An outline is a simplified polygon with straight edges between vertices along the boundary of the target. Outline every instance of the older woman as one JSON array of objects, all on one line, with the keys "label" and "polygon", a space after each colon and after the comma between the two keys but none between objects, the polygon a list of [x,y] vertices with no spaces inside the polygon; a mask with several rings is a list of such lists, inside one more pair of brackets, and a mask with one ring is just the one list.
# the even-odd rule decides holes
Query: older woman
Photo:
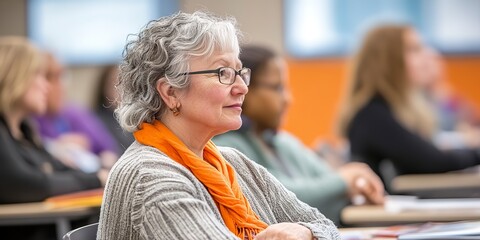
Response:
[{"label": "older woman", "polygon": [[250,78],[250,70],[242,67],[239,57],[238,33],[232,20],[216,18],[200,11],[192,14],[180,13],[150,22],[135,39],[127,45],[119,79],[120,103],[116,113],[123,128],[134,133],[136,140],[115,165],[108,180],[101,212],[98,239],[223,239],[339,239],[336,227],[317,210],[301,202],[264,169],[233,149],[216,147],[210,139],[214,136],[240,127],[242,106]]},{"label": "older woman", "polygon": [[453,151],[442,151],[433,145],[432,138],[434,131],[434,121],[424,100],[420,94],[429,78],[429,53],[414,28],[403,25],[384,25],[371,30],[366,37],[359,51],[355,57],[350,81],[350,87],[343,109],[343,113],[340,120],[342,133],[348,138],[351,145],[351,153],[355,158],[368,164],[376,173],[380,173],[380,163],[387,159],[391,161],[399,174],[430,173],[436,173],[457,170],[480,164],[480,153],[478,149],[473,149]]}]

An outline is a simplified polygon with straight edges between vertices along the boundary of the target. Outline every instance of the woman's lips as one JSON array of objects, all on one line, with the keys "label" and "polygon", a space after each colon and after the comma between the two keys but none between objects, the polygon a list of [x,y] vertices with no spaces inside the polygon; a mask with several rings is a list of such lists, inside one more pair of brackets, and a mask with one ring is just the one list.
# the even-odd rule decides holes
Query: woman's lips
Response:
[{"label": "woman's lips", "polygon": [[226,106],[226,108],[239,109],[241,110],[242,104],[240,103],[238,104],[234,104]]}]

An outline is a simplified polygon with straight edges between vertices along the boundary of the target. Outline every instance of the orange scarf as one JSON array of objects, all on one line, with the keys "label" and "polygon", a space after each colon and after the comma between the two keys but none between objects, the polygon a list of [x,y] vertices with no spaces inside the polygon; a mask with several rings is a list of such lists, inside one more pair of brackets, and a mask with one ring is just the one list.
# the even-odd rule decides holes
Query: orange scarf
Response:
[{"label": "orange scarf", "polygon": [[243,194],[235,176],[235,172],[232,166],[226,162],[212,141],[209,141],[204,148],[203,159],[199,157],[186,147],[184,143],[160,121],[155,120],[153,124],[147,123],[143,123],[140,129],[134,133],[136,140],[142,144],[153,147],[161,151],[177,162],[181,164],[192,172],[198,180],[200,180],[207,189],[215,202],[228,229],[237,236],[243,239],[253,239],[256,234],[267,227],[267,224],[261,221],[251,208],[247,200]]}]

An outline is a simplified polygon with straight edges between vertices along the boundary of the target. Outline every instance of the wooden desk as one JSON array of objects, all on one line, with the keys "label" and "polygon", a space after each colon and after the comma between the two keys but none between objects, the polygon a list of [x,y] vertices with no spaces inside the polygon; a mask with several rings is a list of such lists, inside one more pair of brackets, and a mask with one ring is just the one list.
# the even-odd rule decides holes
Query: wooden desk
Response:
[{"label": "wooden desk", "polygon": [[419,174],[405,175],[399,176],[393,179],[391,185],[393,191],[397,192],[401,192],[419,190],[449,189],[458,188],[476,188],[480,189],[480,173],[443,173],[441,174]]},{"label": "wooden desk", "polygon": [[408,211],[395,213],[385,211],[384,206],[349,206],[343,209],[341,216],[343,223],[355,226],[382,226],[398,224],[424,222],[435,221],[437,222],[469,220],[480,220],[480,208],[469,210],[453,210],[431,211]]},{"label": "wooden desk", "polygon": [[450,172],[452,173],[432,174],[423,174],[405,175],[399,176],[393,179],[390,185],[390,192],[393,194],[399,194],[414,195],[423,198],[480,198],[480,173]]},{"label": "wooden desk", "polygon": [[64,234],[71,230],[70,221],[79,219],[90,216],[98,212],[98,208],[86,207],[53,208],[51,204],[44,202],[40,202],[36,203],[12,204],[0,205],[0,225],[6,226],[17,225],[24,225],[47,224],[51,223],[56,225],[56,230],[58,239],[62,239]]}]

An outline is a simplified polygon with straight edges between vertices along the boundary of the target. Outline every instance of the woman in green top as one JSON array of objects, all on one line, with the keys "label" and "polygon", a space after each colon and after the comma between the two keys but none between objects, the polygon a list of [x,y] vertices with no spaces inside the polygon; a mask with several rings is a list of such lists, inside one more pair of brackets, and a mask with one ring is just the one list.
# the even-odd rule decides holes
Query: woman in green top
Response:
[{"label": "woman in green top", "polygon": [[368,202],[379,204],[383,202],[384,189],[380,180],[366,165],[359,163],[348,163],[336,170],[332,169],[317,155],[292,135],[284,131],[279,131],[279,127],[286,109],[291,99],[290,93],[286,87],[287,83],[286,64],[283,59],[267,48],[255,46],[247,46],[242,49],[240,56],[243,66],[251,69],[251,82],[243,106],[243,124],[239,131],[232,131],[216,137],[214,140],[217,145],[233,147],[239,150],[253,160],[262,165],[285,185],[285,187],[295,193],[299,199],[317,208],[329,218],[339,224],[340,212],[343,207],[347,205],[354,196],[364,196]]}]

